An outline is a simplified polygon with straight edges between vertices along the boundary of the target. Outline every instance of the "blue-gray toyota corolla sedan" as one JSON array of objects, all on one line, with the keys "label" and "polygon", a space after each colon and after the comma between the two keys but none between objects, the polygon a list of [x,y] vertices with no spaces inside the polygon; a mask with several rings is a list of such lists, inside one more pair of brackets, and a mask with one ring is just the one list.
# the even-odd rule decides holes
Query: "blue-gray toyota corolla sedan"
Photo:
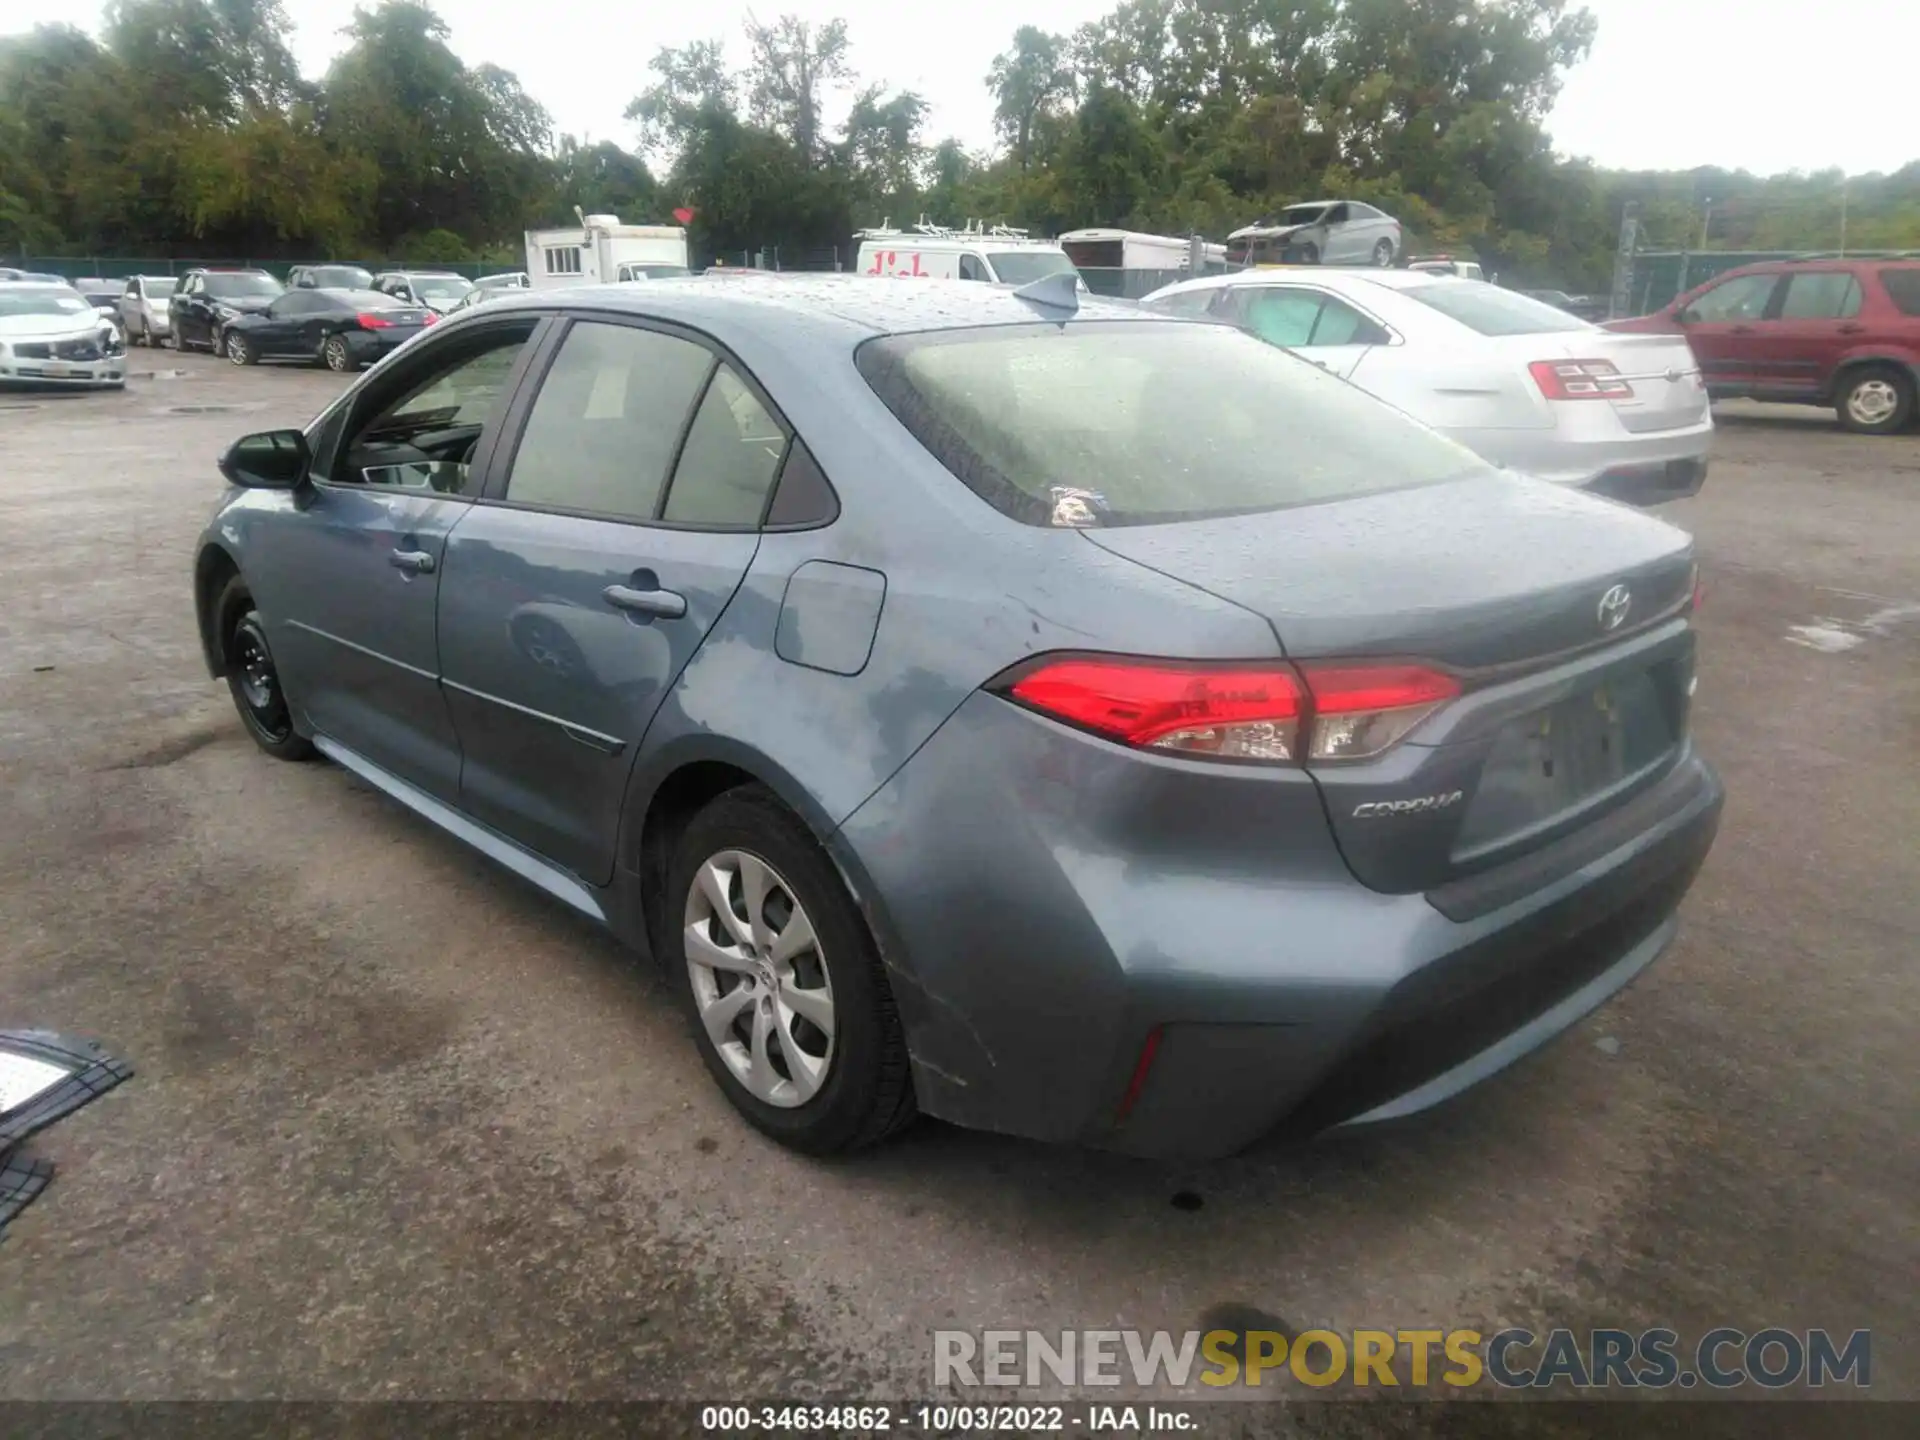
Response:
[{"label": "blue-gray toyota corolla sedan", "polygon": [[232,485],[203,536],[193,578],[206,657],[262,750],[290,761],[318,752],[656,957],[687,1004],[694,1042],[727,1097],[762,1131],[815,1153],[873,1143],[922,1111],[960,1124],[1154,1155],[1216,1156],[1277,1130],[1301,1133],[1407,1115],[1449,1097],[1556,1035],[1626,984],[1673,940],[1676,910],[1713,841],[1723,793],[1689,738],[1697,580],[1689,537],[1653,516],[1505,473],[1317,368],[1223,325],[1151,315],[1058,286],[734,277],[523,294],[445,322],[359,379],[307,428],[244,437],[221,462]]}]

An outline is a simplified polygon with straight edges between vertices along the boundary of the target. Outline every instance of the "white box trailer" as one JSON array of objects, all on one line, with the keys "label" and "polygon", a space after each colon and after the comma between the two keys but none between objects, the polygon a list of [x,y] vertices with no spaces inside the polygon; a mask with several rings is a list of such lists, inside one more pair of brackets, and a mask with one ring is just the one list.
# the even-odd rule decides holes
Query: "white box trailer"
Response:
[{"label": "white box trailer", "polygon": [[[1067,232],[1059,237],[1059,243],[1078,268],[1147,271],[1171,271],[1188,269],[1191,256],[1191,240],[1110,228],[1090,228]],[[1218,243],[1203,242],[1203,263],[1225,264],[1226,246]]]},{"label": "white box trailer", "polygon": [[582,215],[579,228],[525,231],[526,271],[534,290],[600,283],[611,283],[691,273],[685,229],[675,226],[625,225],[614,215]]}]

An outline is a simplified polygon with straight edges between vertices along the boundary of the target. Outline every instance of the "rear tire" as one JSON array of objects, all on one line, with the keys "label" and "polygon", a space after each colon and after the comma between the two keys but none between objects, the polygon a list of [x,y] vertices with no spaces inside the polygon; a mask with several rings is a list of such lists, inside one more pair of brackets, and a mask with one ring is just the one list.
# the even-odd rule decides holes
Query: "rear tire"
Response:
[{"label": "rear tire", "polygon": [[804,824],[761,786],[747,786],[722,794],[692,819],[675,847],[656,947],[688,1012],[701,1057],[731,1103],[755,1127],[787,1147],[813,1155],[844,1153],[875,1144],[902,1128],[916,1114],[904,1034],[871,933],[830,860]]},{"label": "rear tire", "polygon": [[1320,263],[1320,253],[1319,248],[1314,242],[1305,242],[1299,247],[1300,263],[1308,265],[1316,265]]},{"label": "rear tire", "polygon": [[322,348],[322,360],[328,369],[337,373],[350,373],[358,369],[358,365],[344,337],[338,333],[328,337]]},{"label": "rear tire", "polygon": [[248,366],[255,365],[259,358],[255,349],[244,335],[235,333],[229,331],[226,335],[225,353],[228,360],[236,366]]},{"label": "rear tire", "polygon": [[1390,268],[1394,259],[1394,247],[1391,239],[1383,238],[1377,242],[1373,252],[1373,263],[1376,268]]},{"label": "rear tire", "polygon": [[1842,381],[1837,398],[1836,409],[1841,426],[1856,433],[1875,435],[1890,435],[1906,429],[1914,420],[1916,403],[1915,385],[1912,375],[1895,365],[1872,364],[1847,372]]},{"label": "rear tire", "polygon": [[275,759],[303,762],[314,754],[312,743],[294,730],[290,706],[280,682],[267,640],[263,622],[242,577],[236,575],[227,583],[216,605],[215,614],[229,689],[246,730],[258,747]]}]

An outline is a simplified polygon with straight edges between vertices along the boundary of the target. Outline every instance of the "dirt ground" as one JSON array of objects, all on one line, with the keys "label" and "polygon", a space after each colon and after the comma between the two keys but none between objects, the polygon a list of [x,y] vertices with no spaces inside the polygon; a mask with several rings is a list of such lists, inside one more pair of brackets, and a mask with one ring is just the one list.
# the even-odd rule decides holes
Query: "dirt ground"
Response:
[{"label": "dirt ground", "polygon": [[[1699,537],[1706,583],[1696,731],[1730,791],[1720,842],[1684,910],[1683,939],[1641,982],[1549,1050],[1416,1126],[1179,1169],[922,1125],[884,1151],[829,1165],[784,1154],[733,1118],[659,985],[593,929],[329,765],[277,765],[257,753],[197,656],[189,590],[191,544],[222,489],[213,460],[239,432],[306,421],[340,378],[141,352],[159,372],[116,396],[0,396],[0,1021],[99,1036],[138,1067],[136,1079],[40,1139],[59,1176],[0,1242],[0,1398],[735,1398],[927,1394],[933,1328],[1202,1328],[1224,1314],[1298,1327],[1617,1326],[1873,1329],[1873,1395],[1920,1399],[1920,1023],[1920,440],[1848,437],[1823,413],[1726,407],[1704,495],[1667,511]],[[1334,1428],[1367,1434],[1373,1422],[1346,1405]]]}]

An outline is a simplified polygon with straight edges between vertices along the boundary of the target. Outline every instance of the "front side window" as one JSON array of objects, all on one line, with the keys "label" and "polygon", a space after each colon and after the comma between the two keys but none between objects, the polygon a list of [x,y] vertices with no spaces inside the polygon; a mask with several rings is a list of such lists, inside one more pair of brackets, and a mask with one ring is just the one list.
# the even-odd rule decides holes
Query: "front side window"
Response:
[{"label": "front side window", "polygon": [[1847,319],[1858,315],[1861,305],[1861,288],[1852,273],[1842,272],[1796,272],[1789,277],[1779,316],[1785,320],[1810,319]]},{"label": "front side window", "polygon": [[990,278],[983,262],[977,257],[970,254],[964,254],[959,257],[958,279],[987,282]]},{"label": "front side window", "polygon": [[1756,321],[1762,318],[1776,286],[1778,277],[1772,274],[1757,274],[1734,277],[1706,291],[1687,306],[1685,312],[1691,320],[1708,323]]},{"label": "front side window", "polygon": [[440,366],[406,384],[398,396],[378,407],[372,418],[356,430],[333,469],[334,482],[461,495],[473,493],[472,463],[487,425],[497,422],[517,360],[536,323],[532,321],[501,327],[462,345]]},{"label": "front side window", "polygon": [[512,502],[632,521],[653,520],[688,416],[714,364],[706,348],[678,337],[636,327],[581,321],[571,327],[539,390],[513,462],[505,497]]},{"label": "front side window", "polygon": [[722,363],[714,373],[683,446],[662,515],[671,522],[738,528],[757,528],[765,509],[767,497],[786,451],[787,434],[731,366]]},{"label": "front side window", "polygon": [[1477,456],[1363,392],[1236,329],[1202,322],[1093,322],[984,328],[883,337],[857,351],[858,368],[888,408],[948,470],[994,507],[1023,523],[1147,524],[1271,510],[1460,478],[1487,470]]}]

